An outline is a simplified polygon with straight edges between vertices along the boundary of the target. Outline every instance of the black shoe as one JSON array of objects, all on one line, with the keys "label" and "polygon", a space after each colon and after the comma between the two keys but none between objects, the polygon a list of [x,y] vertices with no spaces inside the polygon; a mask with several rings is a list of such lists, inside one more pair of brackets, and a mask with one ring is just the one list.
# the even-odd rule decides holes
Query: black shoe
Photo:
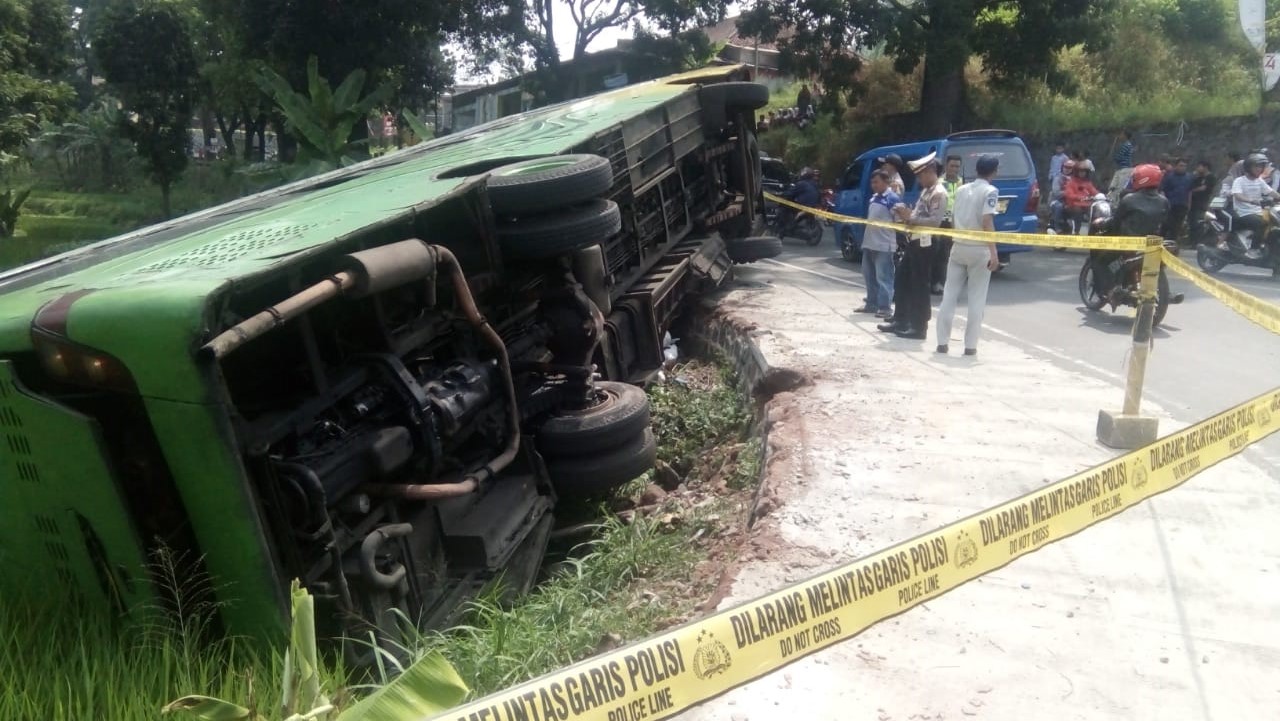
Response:
[{"label": "black shoe", "polygon": [[926,331],[917,329],[907,327],[895,331],[895,334],[904,339],[923,340],[926,338]]},{"label": "black shoe", "polygon": [[977,348],[967,348],[963,351],[965,356],[977,356]]},{"label": "black shoe", "polygon": [[905,327],[891,321],[883,323],[877,325],[877,329],[882,332],[889,333],[895,333],[906,328]]},{"label": "black shoe", "polygon": [[936,353],[941,354],[949,354],[949,347],[946,345],[938,345],[936,349]]}]

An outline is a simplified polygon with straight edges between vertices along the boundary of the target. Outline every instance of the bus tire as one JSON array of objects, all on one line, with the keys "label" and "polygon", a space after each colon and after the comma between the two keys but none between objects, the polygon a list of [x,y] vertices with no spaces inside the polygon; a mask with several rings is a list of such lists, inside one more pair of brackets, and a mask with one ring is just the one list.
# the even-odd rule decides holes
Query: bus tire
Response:
[{"label": "bus tire", "polygon": [[487,187],[491,206],[496,215],[514,215],[552,211],[591,200],[605,195],[612,189],[614,178],[612,167],[607,159],[597,155],[577,154],[551,156],[531,159],[498,167],[490,172]]},{"label": "bus tire", "polygon": [[528,217],[517,221],[498,224],[496,233],[504,258],[511,260],[535,260],[555,257],[604,242],[621,231],[621,214],[616,203],[605,200],[594,200],[557,213]]},{"label": "bus tire", "polygon": [[654,467],[656,460],[656,441],[651,428],[645,430],[621,446],[599,454],[577,458],[548,460],[547,465],[549,477],[558,494],[563,497],[596,495],[609,491],[639,477]]},{"label": "bus tire", "polygon": [[579,410],[564,410],[551,415],[537,430],[536,443],[538,449],[547,459],[559,459],[584,456],[615,448],[643,433],[650,425],[650,405],[646,393],[639,387],[622,382],[596,381],[595,386],[597,402],[590,407]]},{"label": "bus tire", "polygon": [[735,263],[743,264],[774,257],[782,253],[783,245],[781,239],[771,236],[757,236],[726,240],[726,249],[731,260]]}]

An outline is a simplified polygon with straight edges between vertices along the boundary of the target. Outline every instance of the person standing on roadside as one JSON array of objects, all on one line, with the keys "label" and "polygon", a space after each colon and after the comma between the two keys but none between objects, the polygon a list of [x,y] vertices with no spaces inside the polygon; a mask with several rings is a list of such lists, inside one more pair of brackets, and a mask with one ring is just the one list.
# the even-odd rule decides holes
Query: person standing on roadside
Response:
[{"label": "person standing on roadside", "polygon": [[[954,240],[943,297],[937,320],[937,353],[948,353],[950,337],[956,309],[961,291],[966,292],[968,299],[968,309],[964,355],[976,356],[991,275],[999,266],[996,243],[956,238]],[[998,210],[999,192],[989,181],[996,176],[999,165],[998,157],[984,154],[977,162],[977,179],[960,187],[954,203],[954,227],[958,230],[975,230],[994,232],[994,218]]]},{"label": "person standing on roadside", "polygon": [[[947,207],[946,216],[941,227],[946,228],[952,227],[952,215],[955,193],[963,183],[961,175],[962,159],[957,155],[948,155],[944,164],[944,175],[940,182],[947,194]],[[947,265],[952,244],[949,236],[935,236],[933,244],[934,251],[931,269],[931,294],[942,295]]]},{"label": "person standing on roadside", "polygon": [[1054,147],[1055,151],[1050,160],[1049,167],[1048,185],[1051,185],[1056,178],[1060,175],[1063,164],[1069,157],[1066,152],[1066,146],[1062,141],[1058,141]]},{"label": "person standing on roadside", "polygon": [[1188,244],[1193,246],[1199,242],[1203,227],[1204,217],[1212,199],[1217,193],[1219,186],[1208,160],[1200,160],[1197,164],[1193,175],[1189,194],[1188,227]]},{"label": "person standing on roadside", "polygon": [[888,174],[890,179],[890,189],[901,197],[905,192],[905,187],[901,177],[901,172],[904,167],[904,162],[900,155],[892,153],[878,159],[881,164],[881,169],[885,170]]},{"label": "person standing on roadside", "polygon": [[908,165],[916,176],[921,192],[913,209],[901,204],[894,209],[899,219],[911,228],[904,251],[904,255],[895,284],[898,289],[898,303],[894,313],[895,322],[878,326],[881,331],[893,332],[900,337],[915,340],[925,340],[931,313],[930,284],[933,231],[939,228],[945,219],[947,210],[947,195],[939,180],[941,168],[934,152]]},{"label": "person standing on roadside", "polygon": [[1123,139],[1113,155],[1113,160],[1116,166],[1116,170],[1111,180],[1108,190],[1108,195],[1113,203],[1118,202],[1122,192],[1128,185],[1133,168],[1133,159],[1135,148],[1132,130],[1123,130]]},{"label": "person standing on roadside", "polygon": [[[895,279],[894,256],[896,245],[896,232],[892,229],[873,226],[867,226],[864,231],[862,246],[862,271],[866,288],[866,295],[863,305],[854,312],[873,313],[880,318],[888,318],[891,314],[891,305],[895,290]],[[889,175],[883,170],[876,170],[871,175],[870,184],[873,194],[868,205],[868,220],[890,223],[894,221],[892,209],[901,203],[900,197],[889,188]]]},{"label": "person standing on roadside", "polygon": [[1162,231],[1162,237],[1173,240],[1179,240],[1188,212],[1193,178],[1187,171],[1187,159],[1177,158],[1172,161],[1171,170],[1163,175],[1159,188],[1169,202],[1169,210]]}]

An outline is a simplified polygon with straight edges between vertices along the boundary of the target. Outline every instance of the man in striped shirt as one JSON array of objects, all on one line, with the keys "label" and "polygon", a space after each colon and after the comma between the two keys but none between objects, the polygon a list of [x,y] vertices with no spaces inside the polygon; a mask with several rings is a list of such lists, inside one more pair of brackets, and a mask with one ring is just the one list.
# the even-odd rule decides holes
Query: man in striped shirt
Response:
[{"label": "man in striped shirt", "polygon": [[1133,157],[1135,150],[1132,131],[1126,129],[1123,133],[1123,141],[1116,150],[1113,156],[1116,169],[1108,189],[1108,195],[1113,204],[1118,202],[1120,194],[1127,186],[1133,171]]}]

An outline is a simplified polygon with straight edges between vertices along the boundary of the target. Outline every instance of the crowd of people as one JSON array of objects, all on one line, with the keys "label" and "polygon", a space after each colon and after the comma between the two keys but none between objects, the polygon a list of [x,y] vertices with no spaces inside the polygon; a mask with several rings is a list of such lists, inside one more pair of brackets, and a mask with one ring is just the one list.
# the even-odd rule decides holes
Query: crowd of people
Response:
[{"label": "crowd of people", "polygon": [[[976,356],[991,273],[999,268],[996,244],[946,236],[946,228],[993,232],[999,193],[991,183],[1000,165],[997,156],[985,155],[977,160],[977,179],[965,184],[960,177],[961,157],[951,156],[940,162],[934,153],[906,165],[900,156],[890,153],[871,177],[871,196],[868,220],[905,224],[911,231],[901,235],[891,228],[867,226],[862,243],[862,267],[867,293],[857,312],[873,314],[885,321],[876,328],[907,339],[926,340],[932,313],[930,294],[942,294],[936,325],[937,353],[950,353],[949,340],[960,293],[967,294],[968,311],[963,354]],[[914,173],[921,194],[911,207],[903,202],[902,171]]]},{"label": "crowd of people", "polygon": [[[1226,159],[1227,170],[1220,181],[1216,174],[1213,161],[1203,158],[1197,160],[1193,167],[1188,157],[1163,154],[1151,164],[1160,169],[1159,193],[1168,201],[1169,211],[1158,234],[1191,247],[1204,241],[1204,216],[1214,198],[1223,198],[1231,202],[1235,216],[1247,226],[1261,224],[1261,203],[1280,194],[1280,170],[1270,161],[1267,149],[1253,149],[1247,154],[1229,153]],[[1049,168],[1050,228],[1064,228],[1069,221],[1086,217],[1095,197],[1103,192],[1093,183],[1096,170],[1088,150],[1069,152],[1065,143],[1057,143]],[[1132,133],[1126,131],[1112,158],[1116,168],[1105,193],[1114,205],[1123,195],[1134,190],[1132,179],[1136,149]]]},{"label": "crowd of people", "polygon": [[792,126],[802,129],[810,127],[817,119],[817,105],[820,99],[810,89],[808,85],[804,83],[798,93],[796,103],[792,108],[774,109],[765,114],[760,115],[757,124],[757,133],[763,133],[773,128]]}]

